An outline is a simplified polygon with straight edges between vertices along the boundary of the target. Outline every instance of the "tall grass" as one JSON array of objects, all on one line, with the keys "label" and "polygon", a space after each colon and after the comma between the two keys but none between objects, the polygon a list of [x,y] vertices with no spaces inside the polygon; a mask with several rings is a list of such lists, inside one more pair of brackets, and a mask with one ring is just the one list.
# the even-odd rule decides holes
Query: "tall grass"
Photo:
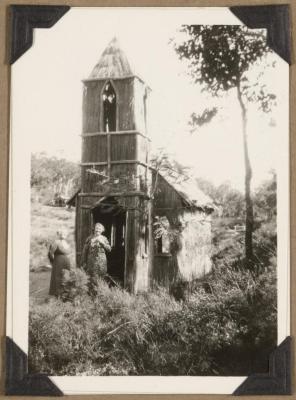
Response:
[{"label": "tall grass", "polygon": [[186,301],[177,301],[163,290],[133,296],[118,288],[109,288],[105,282],[98,282],[98,293],[94,299],[84,294],[66,302],[52,298],[46,305],[31,304],[30,321],[30,341],[29,358],[31,371],[59,375],[221,375],[244,375],[253,372],[266,371],[268,356],[276,344],[276,314],[275,269],[272,265],[256,278],[249,272],[220,267],[201,285],[191,292]]}]

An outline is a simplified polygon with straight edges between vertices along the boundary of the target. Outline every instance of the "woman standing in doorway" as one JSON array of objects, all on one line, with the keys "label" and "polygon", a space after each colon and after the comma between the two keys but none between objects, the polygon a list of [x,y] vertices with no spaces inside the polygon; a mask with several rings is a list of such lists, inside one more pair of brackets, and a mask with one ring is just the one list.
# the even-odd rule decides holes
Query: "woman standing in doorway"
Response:
[{"label": "woman standing in doorway", "polygon": [[107,274],[107,261],[105,252],[111,252],[111,247],[107,238],[102,234],[105,230],[104,226],[100,223],[96,223],[94,229],[94,233],[86,239],[82,254],[82,267],[85,271],[89,277],[89,294],[95,294],[95,290],[97,285],[97,278],[105,278]]}]

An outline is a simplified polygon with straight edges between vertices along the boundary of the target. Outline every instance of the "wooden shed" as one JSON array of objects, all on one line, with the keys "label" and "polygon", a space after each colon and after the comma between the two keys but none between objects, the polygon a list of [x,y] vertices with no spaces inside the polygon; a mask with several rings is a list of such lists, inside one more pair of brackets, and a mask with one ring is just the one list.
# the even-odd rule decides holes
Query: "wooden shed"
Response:
[{"label": "wooden shed", "polygon": [[131,292],[145,291],[157,284],[170,287],[180,280],[190,280],[198,278],[210,270],[211,226],[211,214],[213,207],[211,200],[198,189],[195,183],[178,184],[170,182],[150,166],[149,161],[150,141],[147,130],[147,119],[150,88],[133,71],[125,55],[120,48],[117,39],[112,39],[88,79],[83,81],[83,130],[82,135],[81,188],[71,200],[71,204],[76,204],[76,248],[78,266],[85,240],[91,233],[95,222],[101,222],[105,227],[105,234],[111,244],[112,249],[108,257],[108,273],[124,287]]}]

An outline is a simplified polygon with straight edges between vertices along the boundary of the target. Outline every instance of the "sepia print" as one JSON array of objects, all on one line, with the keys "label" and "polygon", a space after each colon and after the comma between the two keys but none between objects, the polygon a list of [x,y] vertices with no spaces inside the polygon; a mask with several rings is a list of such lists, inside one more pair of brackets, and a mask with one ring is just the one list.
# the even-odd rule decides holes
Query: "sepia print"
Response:
[{"label": "sepia print", "polygon": [[[132,10],[72,9],[50,30],[37,34],[35,46],[24,57],[24,67],[33,77],[31,99],[25,107],[32,120],[22,128],[31,130],[30,149],[30,289],[28,352],[30,373],[44,373],[51,376],[245,376],[267,370],[268,358],[280,340],[278,314],[279,263],[286,263],[279,257],[278,242],[285,248],[277,222],[280,204],[285,207],[288,195],[284,181],[288,163],[285,133],[288,125],[288,65],[267,45],[265,29],[249,29],[239,22],[223,23],[197,23],[189,18],[172,18],[167,14],[167,26],[154,24],[153,32],[146,31],[153,18]],[[165,14],[154,12],[156,22],[160,22]],[[278,200],[279,184],[283,198]],[[287,221],[281,217],[283,231]],[[136,21],[134,28],[127,21]]]}]

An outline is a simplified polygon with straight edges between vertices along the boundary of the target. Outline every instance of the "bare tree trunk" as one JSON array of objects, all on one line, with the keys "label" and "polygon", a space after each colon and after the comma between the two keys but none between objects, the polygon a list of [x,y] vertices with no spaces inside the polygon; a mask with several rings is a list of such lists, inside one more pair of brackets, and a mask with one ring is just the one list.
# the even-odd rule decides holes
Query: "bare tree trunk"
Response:
[{"label": "bare tree trunk", "polygon": [[237,87],[237,94],[239,103],[241,108],[242,116],[242,123],[244,153],[245,171],[245,193],[246,215],[246,219],[245,242],[245,255],[247,264],[250,268],[252,263],[253,257],[253,239],[252,241],[254,217],[253,212],[253,203],[251,195],[251,188],[252,170],[250,161],[249,156],[247,136],[247,114],[245,105],[242,99],[240,84]]}]

